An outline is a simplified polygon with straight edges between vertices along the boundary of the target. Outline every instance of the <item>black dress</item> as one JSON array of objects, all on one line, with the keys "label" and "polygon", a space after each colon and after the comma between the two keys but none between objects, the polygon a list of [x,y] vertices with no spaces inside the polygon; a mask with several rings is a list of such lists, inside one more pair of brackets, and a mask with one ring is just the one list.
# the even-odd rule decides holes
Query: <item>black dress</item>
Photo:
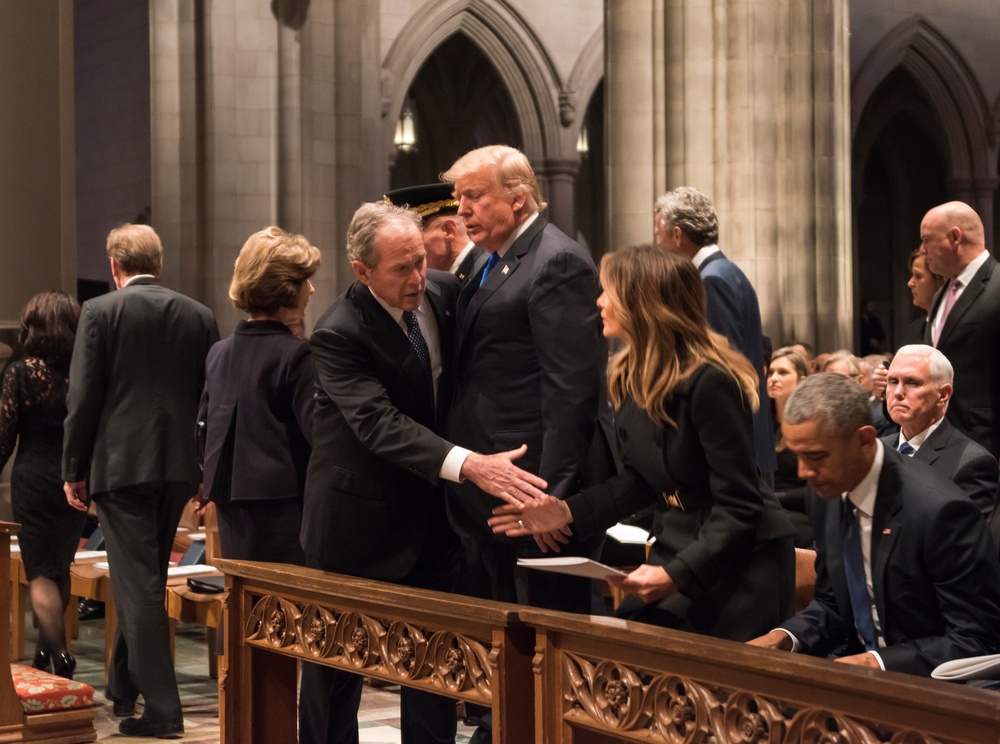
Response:
[{"label": "black dress", "polygon": [[10,364],[4,373],[2,387],[2,413],[0,417],[0,469],[5,465],[17,442],[18,448],[11,476],[11,493],[14,519],[22,525],[19,542],[27,580],[43,577],[57,579],[66,577],[80,538],[86,514],[69,506],[64,493],[61,475],[61,457],[68,382],[65,373],[50,366],[37,357],[28,357]]}]

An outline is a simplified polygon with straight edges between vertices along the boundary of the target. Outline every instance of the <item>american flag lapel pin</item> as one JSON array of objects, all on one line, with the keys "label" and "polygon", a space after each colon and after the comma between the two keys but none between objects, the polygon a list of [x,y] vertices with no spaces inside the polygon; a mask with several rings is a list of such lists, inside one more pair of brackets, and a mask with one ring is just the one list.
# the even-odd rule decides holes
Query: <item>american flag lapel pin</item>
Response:
[{"label": "american flag lapel pin", "polygon": [[890,535],[891,533],[891,528],[884,528],[882,532],[883,535]]},{"label": "american flag lapel pin", "polygon": [[509,266],[505,264],[501,272],[503,275],[507,275],[509,271]]}]

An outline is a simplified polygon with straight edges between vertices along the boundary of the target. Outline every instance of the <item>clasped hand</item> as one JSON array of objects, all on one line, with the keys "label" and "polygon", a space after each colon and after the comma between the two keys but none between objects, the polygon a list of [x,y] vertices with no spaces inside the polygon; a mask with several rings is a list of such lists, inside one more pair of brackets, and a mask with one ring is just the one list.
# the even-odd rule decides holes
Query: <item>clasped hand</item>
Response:
[{"label": "clasped hand", "polygon": [[493,511],[494,516],[487,521],[495,534],[504,534],[511,537],[532,536],[542,552],[554,551],[559,553],[561,544],[566,544],[572,533],[568,526],[572,519],[572,515],[567,505],[561,500],[543,493],[532,502],[519,505],[509,504],[497,507]]},{"label": "clasped hand", "polygon": [[548,485],[546,481],[539,477],[514,465],[512,461],[522,457],[527,451],[527,445],[522,445],[517,449],[488,455],[472,452],[466,458],[461,468],[461,476],[470,480],[483,491],[499,498],[516,507],[534,503],[545,495],[544,490]]}]

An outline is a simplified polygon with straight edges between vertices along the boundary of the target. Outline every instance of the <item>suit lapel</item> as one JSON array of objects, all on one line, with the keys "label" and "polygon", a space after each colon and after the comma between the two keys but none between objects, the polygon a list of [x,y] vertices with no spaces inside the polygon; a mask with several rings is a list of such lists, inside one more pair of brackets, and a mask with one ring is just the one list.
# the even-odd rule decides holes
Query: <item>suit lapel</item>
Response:
[{"label": "suit lapel", "polygon": [[834,499],[829,501],[823,500],[821,503],[826,510],[825,521],[825,535],[828,548],[826,560],[830,581],[845,623],[848,627],[848,637],[853,639],[854,635],[849,629],[853,627],[853,617],[851,613],[851,605],[843,560],[843,541],[841,515],[842,503],[840,499]]},{"label": "suit lapel", "polygon": [[[948,316],[940,335],[938,343],[939,347],[947,341],[949,336],[961,321],[963,317],[980,295],[984,293],[987,285],[991,278],[996,262],[992,256],[988,256],[986,261],[975,274],[969,285],[955,303]],[[939,292],[943,298],[948,286],[946,283]],[[935,314],[937,310],[937,302],[934,306]]]},{"label": "suit lapel", "polygon": [[484,254],[477,262],[472,279],[463,290],[460,302],[459,335],[456,353],[460,354],[468,334],[480,309],[503,285],[515,272],[523,257],[530,249],[532,245],[548,223],[540,214],[523,234],[519,236],[504,255],[490,272],[482,286],[478,286],[483,268],[490,254]]},{"label": "suit lapel", "polygon": [[950,436],[950,426],[945,418],[941,422],[936,430],[926,439],[921,447],[914,453],[913,457],[929,465],[935,463],[943,454],[949,442]]},{"label": "suit lapel", "polygon": [[368,287],[359,281],[355,283],[352,292],[362,325],[378,347],[402,369],[413,351],[406,334],[395,320],[377,301]]}]

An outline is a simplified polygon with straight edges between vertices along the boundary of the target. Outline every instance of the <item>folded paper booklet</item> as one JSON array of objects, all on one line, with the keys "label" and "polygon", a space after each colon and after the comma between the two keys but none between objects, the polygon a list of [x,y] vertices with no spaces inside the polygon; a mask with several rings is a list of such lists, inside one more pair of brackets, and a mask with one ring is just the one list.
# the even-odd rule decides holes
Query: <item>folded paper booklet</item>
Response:
[{"label": "folded paper booklet", "polygon": [[628,574],[623,571],[583,557],[565,556],[546,558],[526,558],[518,559],[519,566],[594,579],[605,580],[614,577],[623,577]]},{"label": "folded paper booklet", "polygon": [[107,558],[107,552],[99,550],[82,550],[76,552],[74,556],[74,560],[84,560],[100,558]]},{"label": "folded paper booklet", "polygon": [[934,669],[931,676],[936,679],[949,680],[1000,679],[1000,654],[989,655],[952,660],[941,664]]},{"label": "folded paper booklet", "polygon": [[636,526],[619,523],[606,530],[607,536],[622,544],[636,544],[645,545],[651,539],[648,531]]},{"label": "folded paper booklet", "polygon": [[168,577],[187,576],[201,574],[215,573],[216,569],[209,565],[200,564],[198,565],[192,565],[168,567]]}]

